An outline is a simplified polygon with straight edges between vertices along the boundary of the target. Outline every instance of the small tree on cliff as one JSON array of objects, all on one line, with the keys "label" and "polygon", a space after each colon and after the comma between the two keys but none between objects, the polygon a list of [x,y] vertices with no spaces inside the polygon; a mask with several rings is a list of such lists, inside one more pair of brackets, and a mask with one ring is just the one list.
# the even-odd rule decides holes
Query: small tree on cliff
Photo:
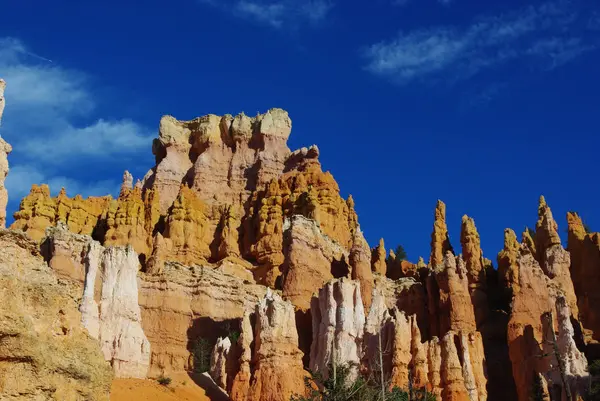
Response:
[{"label": "small tree on cliff", "polygon": [[402,245],[398,245],[395,250],[396,260],[399,261],[407,260],[407,255],[405,250]]},{"label": "small tree on cliff", "polygon": [[194,368],[194,372],[198,373],[202,373],[207,372],[210,368],[210,360],[212,351],[212,347],[210,343],[207,339],[201,337],[197,339],[193,349]]}]

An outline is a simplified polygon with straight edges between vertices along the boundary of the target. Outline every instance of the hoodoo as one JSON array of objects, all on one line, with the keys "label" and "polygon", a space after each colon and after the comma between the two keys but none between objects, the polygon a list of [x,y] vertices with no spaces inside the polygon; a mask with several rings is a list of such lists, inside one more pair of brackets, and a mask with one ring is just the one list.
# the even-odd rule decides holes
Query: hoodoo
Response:
[{"label": "hoodoo", "polygon": [[[207,371],[233,401],[284,401],[307,392],[304,379],[317,373],[330,378],[332,365],[348,365],[347,383],[362,377],[380,384],[384,390],[416,391],[442,401],[528,400],[535,388],[549,400],[582,400],[590,386],[589,362],[600,357],[599,234],[586,232],[578,214],[568,213],[568,250],[563,249],[557,224],[543,196],[540,200],[535,236],[525,233],[521,244],[512,229],[506,229],[497,269],[483,255],[480,236],[473,219],[465,215],[460,223],[462,255],[456,253],[450,242],[445,203],[438,201],[435,209],[429,262],[409,263],[386,253],[383,239],[371,250],[362,232],[352,196],[344,199],[333,176],[322,169],[316,145],[291,152],[287,144],[293,123],[285,110],[275,108],[256,116],[208,115],[184,122],[165,115],[151,147],[156,161],[143,178],[125,172],[118,197],[68,198],[64,190],[52,198],[49,186],[35,182],[15,214],[10,230],[0,231],[0,299],[0,399],[33,399],[52,385],[67,400],[73,393],[97,400],[107,399],[111,377],[156,378],[178,373]],[[0,139],[0,224],[4,227],[7,195],[4,185],[11,147]],[[10,384],[18,374],[29,377],[21,387]],[[4,107],[4,81],[0,81],[0,118]]]}]

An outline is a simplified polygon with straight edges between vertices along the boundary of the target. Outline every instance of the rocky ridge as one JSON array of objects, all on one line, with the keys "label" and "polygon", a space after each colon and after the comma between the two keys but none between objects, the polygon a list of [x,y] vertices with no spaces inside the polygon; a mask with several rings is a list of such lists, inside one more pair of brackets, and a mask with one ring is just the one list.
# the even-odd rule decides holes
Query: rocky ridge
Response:
[{"label": "rocky ridge", "polygon": [[[528,400],[536,378],[541,378],[546,396],[565,400],[567,391],[580,400],[589,382],[588,359],[595,358],[598,332],[595,283],[598,279],[598,234],[586,233],[580,217],[569,213],[569,250],[562,248],[557,225],[544,198],[540,199],[535,237],[526,232],[520,244],[513,230],[506,229],[504,249],[498,254],[498,271],[484,257],[474,219],[463,216],[460,241],[462,255],[457,255],[449,240],[445,204],[439,200],[435,208],[429,265],[399,260],[392,251],[387,256],[383,240],[371,251],[360,229],[352,198],[343,199],[331,174],[322,170],[317,146],[291,152],[287,145],[292,123],[286,111],[274,109],[255,117],[209,115],[185,122],[169,116],[161,118],[158,137],[151,146],[157,163],[139,181],[125,171],[119,197],[68,198],[64,190],[53,198],[47,185],[35,185],[21,203],[5,242],[8,250],[22,245],[41,254],[36,263],[79,295],[74,332],[87,333],[84,346],[97,356],[85,360],[86,369],[106,359],[117,377],[153,377],[198,369],[196,347],[201,338],[214,346],[209,368],[213,378],[236,401],[288,400],[292,394],[302,394],[308,371],[327,373],[331,361],[352,364],[352,376],[382,373],[389,386],[424,388],[442,400]],[[2,277],[11,277],[19,263],[6,259]],[[8,173],[8,162],[0,163],[1,178]],[[81,386],[103,385],[105,378],[95,383],[81,381]],[[380,343],[388,351],[379,364]],[[40,372],[40,384],[53,375]],[[0,187],[0,207],[7,194]],[[2,147],[5,161],[10,145]],[[240,334],[234,342],[227,335]]]}]

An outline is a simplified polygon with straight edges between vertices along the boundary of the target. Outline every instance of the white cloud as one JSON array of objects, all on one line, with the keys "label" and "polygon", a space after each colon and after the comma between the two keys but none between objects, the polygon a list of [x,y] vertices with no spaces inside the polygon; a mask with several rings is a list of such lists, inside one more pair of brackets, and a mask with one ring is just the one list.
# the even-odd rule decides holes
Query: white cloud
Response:
[{"label": "white cloud", "polygon": [[333,6],[332,0],[225,0],[218,2],[211,0],[197,0],[201,3],[222,9],[225,13],[232,9],[234,15],[276,28],[291,27],[296,27],[301,24],[306,23],[315,24],[320,22],[326,18]]},{"label": "white cloud", "polygon": [[11,167],[6,183],[8,189],[11,208],[15,209],[19,199],[28,193],[32,184],[48,183],[53,193],[57,193],[63,185],[71,195],[79,193],[85,196],[115,193],[123,170],[131,166],[131,158],[150,154],[152,136],[147,128],[129,119],[103,119],[95,114],[97,104],[100,100],[82,72],[65,68],[29,50],[21,41],[11,38],[0,38],[0,76],[8,82],[5,94],[6,102],[0,134],[14,147],[8,161]]},{"label": "white cloud", "polygon": [[[0,70],[7,83],[5,95],[6,105],[1,133],[13,146],[16,154],[32,160],[55,164],[66,164],[77,159],[92,157],[106,159],[118,154],[133,153],[150,148],[152,137],[147,129],[127,119],[110,121],[101,119],[90,118],[96,103],[92,92],[87,86],[84,74],[63,68],[47,61],[41,63],[31,59],[40,57],[28,51],[22,42],[14,39],[0,39]],[[87,120],[90,122],[82,124],[75,121]]]},{"label": "white cloud", "polygon": [[589,39],[583,40],[574,28],[582,22],[577,13],[565,8],[563,3],[547,3],[537,7],[528,7],[518,11],[494,17],[479,18],[467,27],[438,27],[407,32],[402,32],[393,39],[374,44],[363,52],[367,62],[366,69],[375,74],[389,78],[400,84],[423,78],[438,78],[443,74],[453,80],[466,78],[492,67],[527,58],[531,61],[545,64],[546,68],[553,68],[571,60],[583,53],[596,48],[598,40],[590,43]]}]

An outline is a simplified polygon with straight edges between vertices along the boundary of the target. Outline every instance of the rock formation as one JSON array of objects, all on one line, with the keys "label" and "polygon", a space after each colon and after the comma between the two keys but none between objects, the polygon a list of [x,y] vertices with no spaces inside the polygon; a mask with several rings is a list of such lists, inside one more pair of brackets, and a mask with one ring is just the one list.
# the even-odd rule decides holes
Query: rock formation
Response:
[{"label": "rock formation", "polygon": [[444,259],[447,252],[449,251],[453,253],[453,249],[450,243],[450,241],[446,223],[446,205],[440,200],[438,199],[435,210],[433,231],[431,237],[431,254],[429,264],[434,268],[444,263]]},{"label": "rock formation", "polygon": [[327,378],[329,374],[329,365],[333,363],[343,365],[352,365],[349,381],[358,376],[358,370],[362,357],[362,342],[366,320],[359,282],[342,279],[328,282],[319,292],[318,297],[313,298],[311,306],[313,337],[310,353],[310,371],[315,372],[320,372]]},{"label": "rock formation", "polygon": [[6,83],[5,80],[0,78],[0,123],[1,123],[4,110],[5,106],[5,101],[4,92],[6,87]]},{"label": "rock formation", "polygon": [[465,215],[462,219],[461,234],[462,255],[466,268],[469,286],[469,291],[474,309],[478,328],[482,326],[488,317],[489,312],[488,307],[486,274],[480,242],[480,237],[478,233],[473,219]]},{"label": "rock formation", "polygon": [[0,399],[13,400],[108,400],[111,381],[113,376],[110,366],[104,359],[97,342],[80,326],[81,316],[77,309],[77,301],[81,295],[79,287],[63,280],[59,280],[53,272],[44,262],[35,243],[19,232],[0,230],[0,358]]},{"label": "rock formation", "polygon": [[600,286],[600,234],[587,231],[582,220],[576,213],[571,212],[567,214],[568,228],[568,248],[571,258],[570,271],[578,303],[579,314],[583,327],[589,355],[596,359],[600,358],[600,352],[598,344],[600,340],[600,295],[597,290]]},{"label": "rock formation", "polygon": [[314,220],[310,220],[297,214],[285,222],[284,245],[285,260],[283,266],[283,296],[299,308],[306,310],[311,306],[312,294],[327,282],[335,277],[348,277],[351,269],[348,265],[348,253],[346,249],[323,234],[321,230]]},{"label": "rock formation", "polygon": [[[0,228],[5,228],[6,224],[6,207],[8,203],[8,194],[4,185],[9,169],[8,156],[12,151],[12,146],[0,137]],[[0,79],[0,125],[1,127],[2,117],[5,105],[4,93],[6,86],[6,82],[2,79]]]},{"label": "rock formation", "polygon": [[[541,268],[527,245],[522,245],[518,261],[518,266],[520,289],[514,293],[512,311],[508,329],[508,343],[518,395],[520,401],[528,400],[536,375],[541,374],[551,392],[558,391],[558,397],[554,394],[553,399],[563,399],[561,393],[564,387],[560,376],[559,363],[556,359],[552,338],[554,331],[558,331],[558,353],[564,360],[567,378],[577,385],[571,387],[571,391],[576,391],[587,378],[585,357],[577,350],[574,340],[574,331],[571,321],[572,312],[569,308],[567,299],[562,293],[555,290],[556,286]],[[552,316],[558,316],[558,326],[554,327]]]},{"label": "rock formation", "polygon": [[211,356],[210,367],[210,375],[218,386],[224,389],[227,389],[228,379],[228,371],[227,371],[229,355],[232,346],[231,341],[228,337],[223,338],[219,338],[216,343]]},{"label": "rock formation", "polygon": [[353,243],[349,256],[349,263],[352,271],[351,274],[351,278],[360,282],[361,287],[361,291],[364,308],[367,312],[369,310],[372,299],[372,294],[374,282],[371,267],[371,254],[369,246],[365,239],[361,230],[357,228],[354,234]]},{"label": "rock formation", "polygon": [[289,401],[292,394],[305,394],[304,377],[309,374],[304,371],[302,364],[302,354],[298,347],[298,334],[296,329],[294,308],[292,304],[282,300],[280,296],[268,290],[265,296],[256,307],[256,323],[254,333],[255,341],[255,364],[249,387],[247,401]]},{"label": "rock formation", "polygon": [[377,247],[372,250],[372,271],[381,275],[386,276],[386,252],[383,237],[379,243]]},{"label": "rock formation", "polygon": [[[383,240],[371,251],[360,227],[352,196],[344,200],[332,175],[322,170],[316,145],[291,152],[287,145],[292,123],[286,111],[273,109],[255,117],[206,115],[186,122],[163,116],[153,148],[156,163],[140,181],[125,171],[119,197],[68,197],[65,189],[53,198],[47,185],[33,185],[30,194],[22,200],[11,229],[23,231],[31,240],[16,231],[0,232],[0,261],[19,271],[31,262],[36,266],[25,276],[0,268],[7,279],[9,318],[21,323],[14,330],[34,351],[49,346],[63,353],[47,362],[23,348],[16,372],[34,378],[27,382],[27,395],[47,391],[50,375],[67,394],[95,394],[88,399],[105,399],[110,372],[102,354],[117,376],[145,378],[198,369],[198,347],[203,343],[213,350],[210,374],[234,401],[288,401],[291,395],[304,392],[305,368],[327,375],[329,363],[351,364],[351,379],[363,374],[382,374],[390,386],[426,389],[442,401],[517,399],[527,401],[535,378],[541,380],[546,396],[565,399],[565,380],[575,397],[583,396],[590,380],[586,365],[590,355],[600,356],[600,295],[600,234],[587,233],[579,216],[569,213],[569,253],[562,247],[556,222],[543,196],[540,200],[535,236],[526,230],[520,245],[513,230],[506,229],[496,272],[483,256],[480,237],[473,219],[463,216],[461,230],[462,255],[456,256],[450,243],[444,202],[436,203],[429,264],[421,258],[416,264],[386,253]],[[0,340],[0,388],[14,395],[16,390],[1,384],[14,377],[10,334]],[[10,147],[0,140],[0,224],[7,199],[3,185]],[[62,360],[76,355],[64,339],[80,344],[84,376],[76,376]],[[50,302],[34,317],[30,309],[41,301],[32,298],[38,291]],[[37,279],[49,284],[47,292],[38,289]],[[34,295],[16,294],[28,288]],[[556,353],[550,345],[556,336]]]}]

